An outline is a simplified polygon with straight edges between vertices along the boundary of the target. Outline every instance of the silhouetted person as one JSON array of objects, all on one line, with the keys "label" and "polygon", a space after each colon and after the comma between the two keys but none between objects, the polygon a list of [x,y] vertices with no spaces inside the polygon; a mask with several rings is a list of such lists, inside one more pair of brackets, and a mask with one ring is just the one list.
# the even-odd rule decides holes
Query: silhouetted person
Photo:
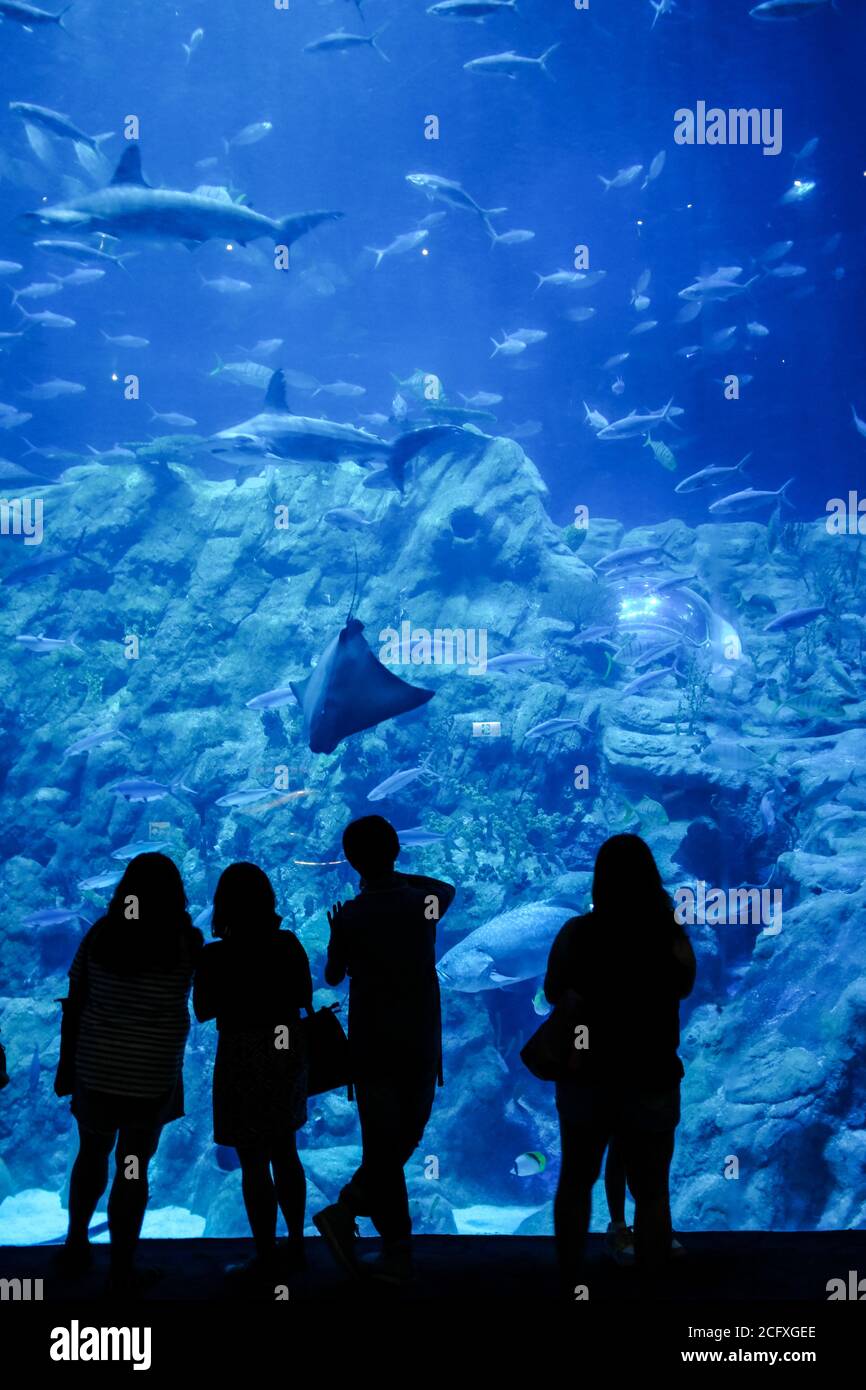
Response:
[{"label": "silhouetted person", "polygon": [[70,969],[69,1006],[78,1021],[71,1109],[79,1128],[80,1148],[70,1176],[69,1229],[60,1265],[72,1274],[90,1267],[89,1224],[107,1184],[109,1154],[115,1145],[116,1172],[107,1204],[111,1244],[111,1287],[118,1291],[134,1291],[149,1275],[133,1271],[134,1256],[148,1198],[148,1162],[157,1149],[163,1125],[184,1115],[182,1064],[189,1027],[188,999],[197,957],[203,945],[202,935],[190,922],[182,879],[175,863],[160,853],[145,853],[131,860],[114,892],[107,913],[88,930],[78,947]]},{"label": "silhouetted person", "polygon": [[670,1255],[671,1243],[668,1176],[680,1112],[679,1001],[690,993],[695,979],[695,958],[686,934],[678,924],[649,847],[636,835],[618,835],[604,842],[595,861],[592,912],[569,920],[558,934],[550,953],[544,987],[549,1003],[567,1002],[569,991],[581,1001],[573,1017],[588,1028],[588,1047],[580,1053],[579,1072],[556,1086],[562,1148],[562,1167],[553,1209],[560,1271],[567,1288],[579,1277],[591,1208],[591,1195],[607,1144],[613,1140],[635,1202],[635,1254],[640,1265],[657,1267]]},{"label": "silhouetted person", "polygon": [[[360,877],[360,895],[344,905],[337,903],[328,915],[331,931],[325,974],[327,984],[336,985],[350,975],[349,1036],[352,1077],[356,1093],[363,1144],[361,1164],[335,1203],[313,1218],[337,1259],[353,1274],[366,1268],[373,1276],[399,1282],[411,1276],[411,1226],[404,1166],[421,1140],[432,1109],[437,1079],[441,1079],[441,1016],[438,979],[435,968],[436,924],[455,898],[454,886],[425,876],[396,873],[394,865],[400,849],[396,830],[381,816],[367,816],[348,824],[343,836],[344,854]],[[383,1240],[382,1254],[371,1261],[357,1261],[355,1216],[369,1216]]]},{"label": "silhouetted person", "polygon": [[[618,1141],[612,1138],[609,1144],[604,1169],[604,1184],[610,1219],[606,1235],[606,1242],[609,1253],[618,1264],[633,1265],[635,1257],[633,1228],[627,1224],[625,1211],[626,1193],[626,1175],[625,1166]],[[672,1230],[671,1256],[681,1257],[686,1253]]]},{"label": "silhouetted person", "polygon": [[215,1017],[219,1034],[213,1080],[214,1137],[216,1144],[236,1148],[240,1162],[244,1203],[255,1243],[256,1257],[238,1270],[266,1277],[275,1272],[277,1260],[276,1229],[278,1205],[286,1222],[289,1238],[288,1265],[302,1268],[306,1181],[297,1149],[296,1132],[307,1120],[307,1062],[300,1022],[300,1009],[312,1008],[312,984],[308,956],[293,932],[280,929],[273,888],[266,874],[253,863],[235,863],[222,872],[214,897],[212,931],[220,940],[207,945],[201,954],[193,990],[194,1011],[201,1022]]}]

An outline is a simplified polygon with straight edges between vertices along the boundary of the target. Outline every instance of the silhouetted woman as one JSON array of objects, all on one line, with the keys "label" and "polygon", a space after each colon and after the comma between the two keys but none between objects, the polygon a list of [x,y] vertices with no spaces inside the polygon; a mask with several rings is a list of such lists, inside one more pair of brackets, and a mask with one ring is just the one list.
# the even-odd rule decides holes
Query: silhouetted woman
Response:
[{"label": "silhouetted woman", "polygon": [[220,940],[206,946],[201,955],[193,993],[194,1011],[201,1022],[215,1017],[219,1034],[213,1081],[214,1137],[217,1144],[236,1148],[241,1165],[243,1199],[256,1247],[256,1258],[243,1268],[251,1273],[267,1275],[275,1271],[277,1207],[281,1210],[289,1231],[289,1267],[302,1267],[306,1182],[296,1143],[296,1131],[306,1122],[307,1068],[299,1022],[301,1009],[312,1006],[312,983],[307,953],[291,931],[281,931],[273,888],[266,874],[252,863],[235,863],[223,871],[214,896],[212,931]]},{"label": "silhouetted woman", "polygon": [[544,988],[550,1004],[574,1005],[573,1021],[587,1028],[575,1073],[556,1087],[562,1149],[562,1167],[553,1211],[560,1270],[567,1285],[579,1277],[591,1209],[591,1195],[607,1144],[614,1139],[635,1203],[635,1254],[640,1265],[657,1267],[669,1256],[671,1245],[668,1175],[680,1112],[679,1001],[692,991],[696,962],[686,934],[676,922],[650,848],[636,835],[617,835],[602,844],[595,865],[591,913],[567,921],[551,948]]},{"label": "silhouetted woman", "polygon": [[71,1110],[78,1123],[80,1146],[70,1177],[69,1228],[62,1262],[71,1274],[87,1268],[91,1259],[87,1233],[94,1212],[107,1184],[109,1154],[115,1145],[116,1171],[107,1203],[111,1244],[111,1286],[119,1291],[132,1291],[147,1279],[147,1271],[137,1276],[132,1264],[148,1198],[148,1163],[157,1149],[163,1125],[184,1115],[182,1064],[189,1027],[188,999],[197,958],[203,946],[203,936],[190,922],[182,879],[176,865],[163,854],[147,852],[131,860],[115,890],[107,912],[83,937],[70,968],[69,1008],[78,1020]]}]

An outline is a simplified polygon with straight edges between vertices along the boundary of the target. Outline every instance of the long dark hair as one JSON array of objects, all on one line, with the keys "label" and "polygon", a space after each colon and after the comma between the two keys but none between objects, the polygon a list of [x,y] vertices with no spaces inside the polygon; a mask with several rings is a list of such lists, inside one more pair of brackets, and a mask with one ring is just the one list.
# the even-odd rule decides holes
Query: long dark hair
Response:
[{"label": "long dark hair", "polygon": [[665,889],[651,849],[643,839],[633,834],[618,834],[606,840],[599,849],[595,864],[592,889],[593,911],[607,917],[621,917],[639,929],[641,921],[663,919],[667,922],[673,922],[673,902]]},{"label": "long dark hair", "polygon": [[140,973],[147,970],[161,972],[174,969],[188,955],[191,959],[203,943],[202,935],[192,924],[187,908],[187,899],[181,875],[175,863],[163,853],[149,852],[137,856],[130,861],[114,891],[106,914],[97,925],[93,949],[94,960],[119,973]]},{"label": "long dark hair", "polygon": [[212,934],[220,939],[231,933],[232,938],[248,939],[265,935],[278,929],[283,918],[277,914],[274,890],[266,873],[254,863],[241,861],[228,866],[221,875],[214,894],[212,920]]}]

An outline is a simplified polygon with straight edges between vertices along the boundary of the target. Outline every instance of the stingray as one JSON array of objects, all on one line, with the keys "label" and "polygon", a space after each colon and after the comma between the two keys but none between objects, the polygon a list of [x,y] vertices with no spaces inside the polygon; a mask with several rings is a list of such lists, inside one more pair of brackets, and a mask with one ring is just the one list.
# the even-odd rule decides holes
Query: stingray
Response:
[{"label": "stingray", "polygon": [[435,692],[409,684],[387,669],[374,655],[363,635],[363,625],[350,611],[345,625],[323,652],[311,676],[303,681],[291,683],[291,688],[303,712],[304,730],[311,752],[331,754],[343,739],[421,706],[432,698]]}]

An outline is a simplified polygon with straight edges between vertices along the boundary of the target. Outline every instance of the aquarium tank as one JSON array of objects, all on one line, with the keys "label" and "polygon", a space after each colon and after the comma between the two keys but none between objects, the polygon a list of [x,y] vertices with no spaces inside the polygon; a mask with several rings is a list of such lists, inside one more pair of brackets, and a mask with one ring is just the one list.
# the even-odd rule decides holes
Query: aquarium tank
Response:
[{"label": "aquarium tank", "polygon": [[[401,832],[400,867],[454,881],[458,898],[437,932],[445,1031],[444,1078],[424,1140],[406,1168],[417,1232],[549,1234],[559,1157],[553,1089],[528,1073],[518,1054],[548,1010],[541,983],[558,926],[589,907],[594,857],[606,836],[632,830],[649,842],[698,955],[697,988],[682,1007],[683,1111],[671,1181],[677,1230],[794,1229],[862,1226],[866,1201],[866,730],[864,168],[860,90],[866,17],[854,0],[520,0],[125,0],[0,0],[3,100],[0,104],[0,862],[0,1026],[12,1083],[0,1093],[0,1242],[61,1237],[75,1124],[52,1088],[69,962],[134,852],[160,847],[177,862],[204,934],[219,872],[241,858],[268,870],[284,921],[309,952],[318,1007],[346,997],[323,982],[328,906],[357,890],[340,846],[347,821],[377,810]],[[144,1234],[246,1235],[236,1155],[213,1145],[210,1096],[215,1030],[193,1021],[185,1057],[186,1115],[162,1133]],[[360,1154],[356,1109],[343,1091],[315,1098],[300,1139],[312,1213],[335,1197]],[[594,1229],[608,1219],[598,1190]]]}]

